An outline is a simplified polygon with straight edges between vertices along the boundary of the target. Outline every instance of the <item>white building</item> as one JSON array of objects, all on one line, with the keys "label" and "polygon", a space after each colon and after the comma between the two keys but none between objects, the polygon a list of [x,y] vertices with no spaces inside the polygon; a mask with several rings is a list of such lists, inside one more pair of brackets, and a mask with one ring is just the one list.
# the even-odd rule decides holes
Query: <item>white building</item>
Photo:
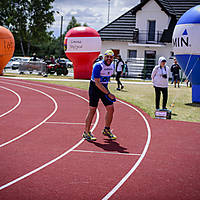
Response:
[{"label": "white building", "polygon": [[[139,64],[131,62],[134,67],[135,65],[135,77],[143,77],[145,72],[145,77],[149,77],[157,59],[161,56],[165,56],[168,62],[168,66],[172,65],[173,60],[171,59],[173,55],[172,44],[172,36],[174,28],[179,18],[190,8],[200,4],[200,0],[192,0],[188,1],[184,0],[141,0],[141,3],[136,6],[121,16],[98,31],[102,39],[102,54],[106,49],[111,49],[114,51],[115,55],[120,54],[124,60],[138,60],[144,60],[141,69],[141,63]],[[138,72],[138,67],[140,69]]]}]

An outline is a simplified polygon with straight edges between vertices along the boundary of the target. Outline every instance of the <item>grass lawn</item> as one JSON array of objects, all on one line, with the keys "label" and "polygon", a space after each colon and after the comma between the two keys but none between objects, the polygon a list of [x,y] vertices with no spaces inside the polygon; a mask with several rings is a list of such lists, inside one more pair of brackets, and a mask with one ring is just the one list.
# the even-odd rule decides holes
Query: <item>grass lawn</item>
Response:
[{"label": "grass lawn", "polygon": [[[192,89],[185,86],[181,86],[181,88],[175,88],[171,85],[169,85],[169,89],[168,94],[169,94],[167,107],[172,110],[172,120],[186,121],[195,122],[200,122],[200,104],[196,104],[192,103]],[[116,83],[110,83],[109,86],[110,91],[118,98],[122,99],[140,108],[150,115],[153,119],[154,116],[155,106],[154,88],[150,85],[130,84],[134,81],[129,81],[130,83],[124,83],[125,88],[121,91],[116,91]],[[77,81],[76,82],[70,81],[38,80],[38,81],[51,83],[56,84],[60,84],[81,89],[88,90],[89,82],[85,82]],[[18,77],[41,78],[41,76],[33,75],[16,75],[6,74],[4,75],[9,77],[13,76]],[[65,77],[51,76],[47,78],[56,79],[56,78],[63,79],[67,77]],[[171,108],[170,105],[175,102],[175,107]],[[69,78],[69,80],[73,78]],[[162,98],[161,101],[162,104]]]}]

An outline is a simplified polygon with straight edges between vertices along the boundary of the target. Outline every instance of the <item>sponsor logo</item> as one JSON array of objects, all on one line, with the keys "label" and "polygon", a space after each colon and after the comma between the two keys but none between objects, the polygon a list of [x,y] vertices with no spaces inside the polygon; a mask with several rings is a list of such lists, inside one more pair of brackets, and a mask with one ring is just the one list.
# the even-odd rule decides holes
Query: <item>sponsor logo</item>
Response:
[{"label": "sponsor logo", "polygon": [[189,38],[188,33],[186,28],[180,37],[177,37],[173,38],[172,43],[173,47],[190,47],[191,45],[189,42]]},{"label": "sponsor logo", "polygon": [[102,82],[106,83],[109,82],[110,78],[111,77],[102,77],[101,83]]},{"label": "sponsor logo", "polygon": [[109,71],[114,69],[112,68],[104,68],[105,71],[108,71],[109,69]]}]

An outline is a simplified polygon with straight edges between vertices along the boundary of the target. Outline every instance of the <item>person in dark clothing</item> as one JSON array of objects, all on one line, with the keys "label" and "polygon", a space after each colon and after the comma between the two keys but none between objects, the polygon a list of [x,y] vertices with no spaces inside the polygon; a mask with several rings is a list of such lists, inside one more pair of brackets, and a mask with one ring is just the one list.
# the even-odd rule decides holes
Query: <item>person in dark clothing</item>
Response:
[{"label": "person in dark clothing", "polygon": [[[117,58],[118,60],[116,64],[116,72],[117,72],[116,76],[117,86],[118,84],[117,90],[120,90],[124,88],[124,87],[121,82],[120,79],[120,78],[123,73],[124,66],[124,62],[121,57],[121,55],[118,55]],[[121,85],[121,89],[120,87]]]},{"label": "person in dark clothing", "polygon": [[100,54],[97,59],[96,59],[94,63],[98,62],[103,60],[103,56],[104,55]]},{"label": "person in dark clothing", "polygon": [[124,77],[128,77],[128,67],[127,63],[129,62],[125,61],[123,73],[123,77],[126,78]]},{"label": "person in dark clothing", "polygon": [[37,61],[36,53],[33,53],[33,61]]},{"label": "person in dark clothing", "polygon": [[174,63],[171,67],[171,70],[173,78],[174,83],[174,87],[176,87],[176,82],[178,85],[179,88],[180,86],[179,87],[180,79],[179,70],[181,70],[180,66],[179,66],[177,61],[175,57],[174,59]]},{"label": "person in dark clothing", "polygon": [[51,55],[50,58],[52,64],[55,64],[55,59],[53,55]]}]

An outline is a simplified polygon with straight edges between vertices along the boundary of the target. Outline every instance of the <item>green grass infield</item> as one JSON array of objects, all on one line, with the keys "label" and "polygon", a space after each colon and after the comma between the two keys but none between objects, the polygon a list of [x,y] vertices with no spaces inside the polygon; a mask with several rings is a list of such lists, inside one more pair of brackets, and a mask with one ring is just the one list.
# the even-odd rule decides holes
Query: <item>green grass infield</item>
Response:
[{"label": "green grass infield", "polygon": [[[112,78],[109,86],[110,92],[114,94],[118,98],[130,103],[142,109],[154,119],[155,105],[155,94],[154,89],[150,83],[150,81],[144,81],[149,84],[143,84],[143,82],[136,80],[130,80],[122,79],[123,86],[125,86],[123,90],[119,91],[116,90],[117,85],[115,80]],[[169,83],[168,94],[168,101],[167,108],[172,111],[172,120],[184,121],[193,122],[200,122],[200,104],[192,103],[192,88],[186,86],[186,84],[181,84],[180,88],[174,88],[174,86]],[[34,79],[34,81],[46,82],[54,84],[64,85],[70,87],[78,88],[88,90],[89,85],[89,81],[84,81],[78,80],[74,81],[71,77],[61,76],[56,76],[52,75],[45,78],[46,80],[35,80],[36,78],[42,78],[42,76],[34,75],[23,75],[9,74],[5,74],[5,77],[18,77]],[[161,98],[161,105],[162,103],[162,96]],[[174,104],[174,107],[171,106]]]}]

